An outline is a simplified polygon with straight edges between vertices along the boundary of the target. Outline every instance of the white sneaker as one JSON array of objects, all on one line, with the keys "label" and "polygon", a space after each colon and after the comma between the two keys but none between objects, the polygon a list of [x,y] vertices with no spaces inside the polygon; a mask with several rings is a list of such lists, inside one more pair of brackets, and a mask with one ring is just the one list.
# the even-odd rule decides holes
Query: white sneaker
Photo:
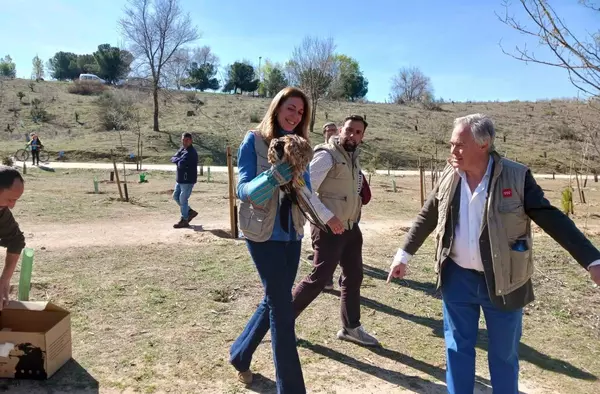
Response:
[{"label": "white sneaker", "polygon": [[338,339],[351,341],[352,342],[367,346],[380,346],[379,341],[374,337],[365,331],[363,327],[359,325],[359,327],[353,329],[347,328],[343,328],[338,331],[337,335]]}]

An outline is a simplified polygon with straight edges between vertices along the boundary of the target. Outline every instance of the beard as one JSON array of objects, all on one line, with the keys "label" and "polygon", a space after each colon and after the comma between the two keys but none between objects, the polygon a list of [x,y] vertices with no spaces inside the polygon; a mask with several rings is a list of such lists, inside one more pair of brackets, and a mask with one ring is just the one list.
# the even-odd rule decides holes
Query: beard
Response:
[{"label": "beard", "polygon": [[357,148],[357,146],[355,143],[348,141],[344,141],[342,144],[343,148],[348,152],[355,152]]}]

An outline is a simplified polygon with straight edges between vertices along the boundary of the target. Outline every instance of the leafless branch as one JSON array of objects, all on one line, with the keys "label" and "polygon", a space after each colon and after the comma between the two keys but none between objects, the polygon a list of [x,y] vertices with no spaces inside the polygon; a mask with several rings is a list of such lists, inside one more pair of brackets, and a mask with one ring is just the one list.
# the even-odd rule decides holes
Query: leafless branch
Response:
[{"label": "leafless branch", "polygon": [[190,14],[183,14],[179,4],[179,0],[128,0],[129,6],[124,9],[125,16],[119,20],[120,31],[129,45],[129,49],[142,69],[146,69],[151,73],[153,84],[154,114],[154,131],[159,131],[159,111],[158,92],[163,81],[163,73],[165,66],[169,64],[178,50],[185,45],[198,39],[199,35],[196,27],[192,25]]},{"label": "leafless branch", "polygon": [[406,102],[420,102],[427,94],[431,96],[433,95],[433,88],[429,77],[423,74],[419,68],[415,67],[406,67],[399,70],[398,74],[392,78],[391,98],[395,103]]},{"label": "leafless branch", "polygon": [[186,73],[189,68],[191,61],[191,55],[189,50],[185,48],[179,48],[174,54],[171,61],[166,64],[164,72],[165,78],[165,82],[167,86],[174,86],[178,89],[181,89]]},{"label": "leafless branch", "polygon": [[[564,22],[551,6],[548,0],[519,0],[521,6],[533,26],[529,27],[516,20],[514,16],[509,15],[510,4],[507,0],[503,0],[503,6],[505,10],[502,16],[496,14],[502,22],[526,36],[535,38],[541,46],[549,50],[549,57],[540,57],[528,49],[526,44],[520,47],[516,46],[512,53],[505,50],[500,42],[500,47],[504,53],[518,60],[546,65],[566,69],[569,74],[569,78],[573,85],[585,93],[594,96],[600,94],[600,33],[587,34],[582,38],[578,37]],[[594,2],[587,0],[580,0],[579,3],[585,7],[595,12],[600,12],[600,8]]]},{"label": "leafless branch", "polygon": [[212,64],[217,69],[220,65],[220,61],[219,57],[214,54],[209,46],[203,46],[201,47],[197,47],[192,50],[191,59],[192,62],[195,62],[199,65],[208,64]]},{"label": "leafless branch", "polygon": [[310,127],[310,132],[314,130],[315,117],[319,100],[324,96],[332,80],[335,62],[334,52],[336,47],[332,38],[322,39],[306,36],[300,45],[294,48],[291,59],[288,63],[287,70],[289,81],[297,85],[309,95],[312,103],[312,117]]}]

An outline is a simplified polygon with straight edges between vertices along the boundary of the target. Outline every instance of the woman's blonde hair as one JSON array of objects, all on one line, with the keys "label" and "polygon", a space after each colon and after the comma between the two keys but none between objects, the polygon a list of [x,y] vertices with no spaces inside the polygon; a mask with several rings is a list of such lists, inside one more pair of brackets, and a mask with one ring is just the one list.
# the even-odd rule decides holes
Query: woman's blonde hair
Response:
[{"label": "woman's blonde hair", "polygon": [[261,122],[257,127],[257,129],[261,134],[262,138],[269,144],[272,139],[278,137],[278,130],[280,126],[277,121],[277,112],[283,104],[288,98],[295,97],[302,99],[304,106],[304,110],[301,121],[296,126],[293,133],[300,136],[309,141],[308,129],[311,119],[311,108],[309,100],[305,93],[301,90],[295,87],[287,87],[278,92],[277,94],[273,99],[266,113]]}]

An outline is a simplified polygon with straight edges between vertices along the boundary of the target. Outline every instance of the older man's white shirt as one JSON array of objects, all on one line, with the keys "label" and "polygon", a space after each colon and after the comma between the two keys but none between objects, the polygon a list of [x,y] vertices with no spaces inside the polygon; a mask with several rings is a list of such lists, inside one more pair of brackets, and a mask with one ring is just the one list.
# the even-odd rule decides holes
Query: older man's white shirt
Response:
[{"label": "older man's white shirt", "polygon": [[464,268],[471,269],[483,272],[484,268],[481,259],[479,244],[479,237],[487,198],[489,182],[493,160],[490,156],[486,173],[474,191],[472,193],[469,186],[466,175],[463,171],[458,171],[461,178],[461,192],[458,224],[455,228],[455,232],[454,239],[450,253],[450,257],[455,263]]},{"label": "older man's white shirt", "polygon": [[[483,271],[483,265],[481,259],[479,244],[479,237],[483,215],[487,198],[489,181],[493,160],[490,156],[486,172],[476,189],[472,193],[467,181],[466,174],[462,171],[458,171],[461,178],[459,219],[455,231],[454,239],[450,254],[451,259],[463,268],[472,269],[479,271]],[[393,266],[403,263],[406,264],[412,256],[403,250],[399,249],[393,261]]]}]

